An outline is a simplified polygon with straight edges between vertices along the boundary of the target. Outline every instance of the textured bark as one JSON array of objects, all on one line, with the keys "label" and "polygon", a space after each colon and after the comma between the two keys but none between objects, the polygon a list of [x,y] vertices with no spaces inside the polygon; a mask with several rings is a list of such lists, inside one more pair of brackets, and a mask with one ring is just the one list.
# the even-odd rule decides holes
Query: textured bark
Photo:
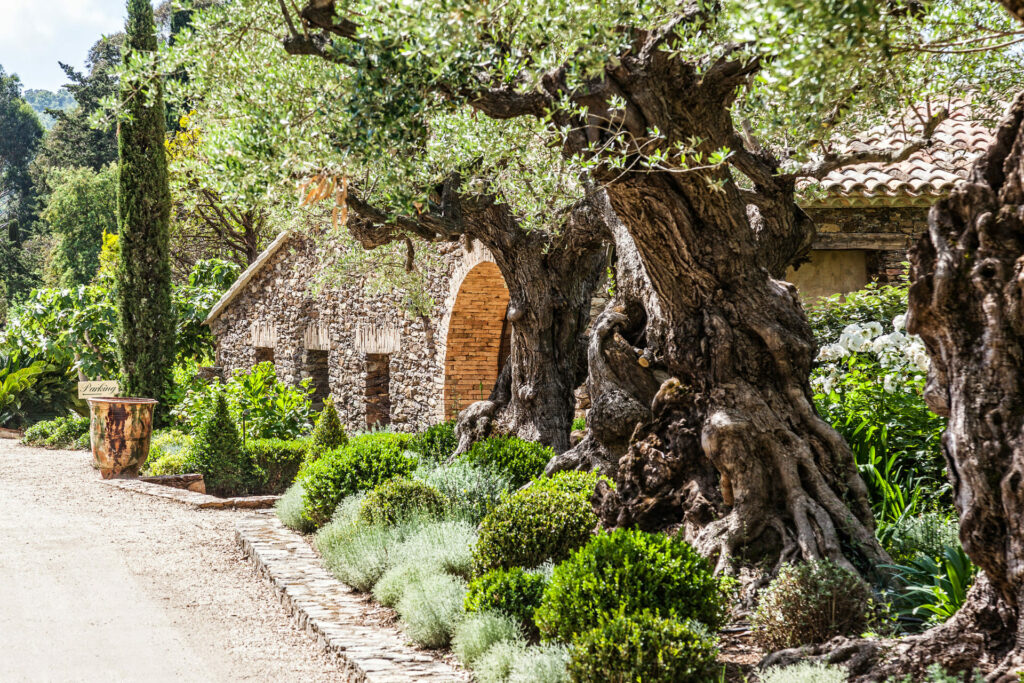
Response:
[{"label": "textured bark", "polygon": [[943,443],[961,526],[960,537],[966,552],[984,572],[994,592],[1016,616],[1016,646],[995,676],[1009,675],[1024,663],[1024,635],[1018,618],[1024,593],[1024,298],[1024,97],[1021,93],[1010,108],[989,151],[975,164],[970,177],[930,211],[928,232],[911,252],[911,290],[907,330],[922,337],[932,359],[925,396],[930,408],[949,419]]},{"label": "textured bark", "polygon": [[548,445],[560,453],[568,448],[575,403],[573,392],[586,375],[586,333],[593,293],[604,267],[604,246],[610,238],[609,221],[614,219],[601,192],[578,203],[557,231],[524,230],[507,207],[485,198],[464,201],[455,191],[454,183],[444,191],[434,215],[414,222],[389,220],[355,198],[349,201],[358,219],[349,223],[351,232],[368,248],[411,234],[430,240],[459,238],[477,240],[490,250],[508,288],[510,297],[507,319],[511,326],[510,356],[489,399],[472,404],[460,413],[457,428],[461,450],[493,433],[509,433]]},{"label": "textured bark", "polygon": [[[723,60],[704,70],[643,46],[607,74],[599,98],[582,99],[596,118],[611,118],[641,142],[648,128],[657,127],[668,140],[702,139],[704,155],[725,144],[733,150],[733,166],[754,182],[754,191],[740,190],[728,169],[620,172],[610,167],[603,175],[610,202],[630,235],[657,302],[658,315],[645,323],[641,349],[628,350],[631,330],[643,315],[624,306],[621,319],[608,311],[595,331],[607,371],[596,368],[598,378],[608,378],[606,393],[628,397],[623,415],[641,405],[636,421],[625,420],[617,436],[631,444],[619,461],[615,489],[598,488],[599,511],[606,524],[654,529],[677,528],[723,571],[734,566],[826,558],[856,572],[889,560],[873,536],[873,522],[865,490],[847,444],[814,410],[808,378],[816,346],[794,288],[780,279],[787,265],[805,252],[814,236],[813,226],[794,201],[794,177],[779,174],[775,160],[747,150],[732,126],[729,110],[735,90],[750,74],[754,66]],[[608,132],[578,124],[580,139],[602,139]],[[628,104],[622,113],[606,109],[609,96],[618,94]],[[661,368],[670,377],[659,382]]]}]

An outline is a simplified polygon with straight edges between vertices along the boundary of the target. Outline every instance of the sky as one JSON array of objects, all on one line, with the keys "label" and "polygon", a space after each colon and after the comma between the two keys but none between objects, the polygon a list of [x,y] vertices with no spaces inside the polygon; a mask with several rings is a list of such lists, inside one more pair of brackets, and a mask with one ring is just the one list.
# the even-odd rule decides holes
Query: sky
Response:
[{"label": "sky", "polygon": [[67,81],[57,62],[62,61],[82,70],[89,49],[100,37],[123,29],[126,0],[0,0],[0,63],[7,73],[18,73],[25,89],[40,88],[55,91]]}]

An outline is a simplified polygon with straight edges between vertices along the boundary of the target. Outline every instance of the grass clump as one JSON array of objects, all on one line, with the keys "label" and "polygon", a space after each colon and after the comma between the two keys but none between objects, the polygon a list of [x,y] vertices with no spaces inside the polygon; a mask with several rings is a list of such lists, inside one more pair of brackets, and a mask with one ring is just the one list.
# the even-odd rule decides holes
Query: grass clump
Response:
[{"label": "grass clump", "polygon": [[477,660],[473,670],[475,680],[479,683],[507,683],[517,662],[523,657],[527,650],[525,644],[520,641],[500,641],[492,646],[486,653]]},{"label": "grass clump", "polygon": [[463,615],[463,599],[466,586],[462,580],[446,574],[430,574],[409,585],[397,605],[397,610],[405,623],[405,629],[410,638],[420,646],[434,649],[448,646],[456,627]]},{"label": "grass clump", "polygon": [[447,514],[454,517],[463,518],[477,525],[500,502],[501,496],[512,487],[508,477],[497,471],[463,462],[456,462],[451,464],[417,472],[417,478],[436,489],[445,498],[448,507]]},{"label": "grass clump", "polygon": [[311,533],[315,528],[302,515],[304,494],[301,482],[294,482],[284,493],[275,505],[276,514],[282,523],[289,528],[304,533]]},{"label": "grass clump", "polygon": [[523,642],[523,637],[516,622],[507,615],[497,612],[488,611],[469,615],[456,627],[451,646],[461,662],[470,668],[496,643],[505,641]]},{"label": "grass clump", "polygon": [[446,502],[442,495],[434,488],[420,481],[402,477],[387,481],[377,486],[364,498],[360,511],[360,518],[367,523],[376,524],[394,524],[413,516],[440,518],[445,514]]},{"label": "grass clump", "polygon": [[846,683],[848,676],[848,672],[844,667],[830,666],[823,663],[802,662],[788,667],[771,667],[760,674],[760,683]]},{"label": "grass clump", "polygon": [[648,611],[657,616],[683,621],[693,619],[715,630],[723,623],[726,615],[725,588],[721,579],[715,577],[707,561],[682,539],[633,529],[618,529],[610,533],[600,533],[567,560],[555,568],[541,605],[534,614],[535,622],[544,638],[569,643],[577,636],[600,626],[609,615],[620,614],[630,615]]},{"label": "grass clump", "polygon": [[671,681],[675,683],[705,683],[716,679],[721,669],[717,662],[718,653],[715,638],[698,622],[681,622],[646,611],[630,615],[620,613],[605,621],[599,626],[581,635],[572,643],[568,668],[573,681]]},{"label": "grass clump", "polygon": [[530,487],[510,495],[481,522],[478,545],[474,548],[474,569],[479,574],[497,568],[523,567],[532,568],[549,561],[558,562],[586,543],[598,522],[590,500],[597,482],[597,475],[592,473],[562,472],[550,478],[537,479]]},{"label": "grass clump", "polygon": [[493,436],[475,443],[459,457],[461,461],[499,471],[507,476],[512,489],[518,488],[542,474],[546,465],[556,455],[552,449],[541,444],[523,440],[513,436]]},{"label": "grass clump", "polygon": [[530,647],[516,659],[508,679],[509,683],[567,683],[570,679],[567,667],[569,660],[568,650],[562,646],[553,644],[547,644],[537,647]]},{"label": "grass clump", "polygon": [[784,564],[778,575],[762,592],[752,620],[754,640],[766,650],[776,650],[823,642],[839,635],[858,634],[866,628],[871,591],[864,582],[851,573],[828,561],[816,561],[796,565]]}]

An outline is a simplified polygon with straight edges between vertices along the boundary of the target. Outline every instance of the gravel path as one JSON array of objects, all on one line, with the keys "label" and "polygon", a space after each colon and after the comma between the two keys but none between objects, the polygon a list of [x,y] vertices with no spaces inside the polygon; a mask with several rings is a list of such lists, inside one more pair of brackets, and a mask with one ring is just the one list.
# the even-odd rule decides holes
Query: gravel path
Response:
[{"label": "gravel path", "polygon": [[0,438],[0,681],[342,681],[340,672],[312,640],[294,628],[268,585],[259,578],[234,543],[233,522],[243,511],[194,510],[181,505],[101,485],[87,453],[41,450]]}]

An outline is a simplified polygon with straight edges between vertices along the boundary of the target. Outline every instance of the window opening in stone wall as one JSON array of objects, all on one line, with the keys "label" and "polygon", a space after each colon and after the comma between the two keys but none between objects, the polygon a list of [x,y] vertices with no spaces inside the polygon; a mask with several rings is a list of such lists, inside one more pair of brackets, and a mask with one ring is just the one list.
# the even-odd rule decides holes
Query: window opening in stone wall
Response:
[{"label": "window opening in stone wall", "polygon": [[330,394],[329,361],[329,351],[307,349],[304,376],[310,379],[313,392],[311,399],[312,405],[315,410],[322,410],[325,400]]},{"label": "window opening in stone wall", "polygon": [[366,423],[368,428],[389,425],[391,421],[391,403],[389,390],[390,380],[390,356],[386,354],[366,354],[366,384],[365,393]]},{"label": "window opening in stone wall", "polygon": [[273,363],[275,359],[274,356],[274,349],[267,347],[256,347],[255,352],[255,363],[258,364],[264,362],[269,362]]}]

